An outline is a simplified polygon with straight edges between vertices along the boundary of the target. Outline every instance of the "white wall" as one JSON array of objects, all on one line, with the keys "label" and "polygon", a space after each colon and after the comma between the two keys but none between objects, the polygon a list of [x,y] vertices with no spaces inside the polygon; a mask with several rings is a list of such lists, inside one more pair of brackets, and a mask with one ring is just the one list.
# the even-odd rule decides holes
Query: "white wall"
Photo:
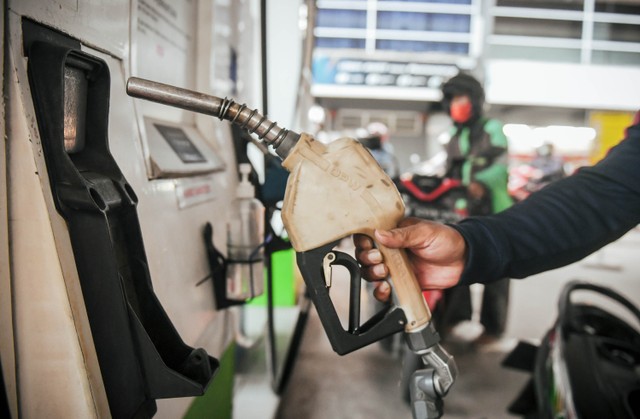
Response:
[{"label": "white wall", "polygon": [[267,0],[267,45],[268,105],[268,115],[270,119],[277,122],[282,127],[296,130],[298,127],[293,126],[294,121],[296,98],[299,86],[302,50],[302,33],[299,27],[299,13],[301,0]]},{"label": "white wall", "polygon": [[562,107],[582,109],[595,109],[633,111],[640,109],[640,69],[635,67],[549,63],[508,60],[491,60],[486,63],[486,76],[485,85],[487,102],[498,105],[517,105]]}]

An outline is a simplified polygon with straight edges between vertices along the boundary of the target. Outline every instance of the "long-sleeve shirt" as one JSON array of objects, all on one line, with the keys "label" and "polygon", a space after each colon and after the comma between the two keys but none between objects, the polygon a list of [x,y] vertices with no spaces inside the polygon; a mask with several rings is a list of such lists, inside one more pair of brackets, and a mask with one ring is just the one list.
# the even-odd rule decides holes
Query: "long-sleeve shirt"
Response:
[{"label": "long-sleeve shirt", "polygon": [[594,166],[581,169],[576,174],[554,183],[501,213],[483,217],[471,217],[454,226],[463,236],[467,244],[467,260],[460,284],[485,283],[506,277],[520,278],[566,265],[581,259],[607,244],[615,240],[640,223],[640,123],[627,129],[627,138],[611,150],[605,158]]}]

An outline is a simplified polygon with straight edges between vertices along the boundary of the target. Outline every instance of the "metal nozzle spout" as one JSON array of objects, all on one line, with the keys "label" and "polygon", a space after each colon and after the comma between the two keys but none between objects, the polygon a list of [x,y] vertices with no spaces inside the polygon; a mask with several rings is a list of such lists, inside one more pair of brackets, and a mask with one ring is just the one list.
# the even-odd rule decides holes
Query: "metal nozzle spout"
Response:
[{"label": "metal nozzle spout", "polygon": [[139,98],[183,109],[217,117],[221,120],[226,119],[255,134],[266,143],[272,146],[278,155],[284,159],[300,137],[298,133],[279,127],[276,123],[271,121],[254,109],[250,109],[244,104],[240,105],[231,99],[225,98],[224,99],[194,91],[135,77],[130,77],[127,82],[126,89],[128,95]]}]

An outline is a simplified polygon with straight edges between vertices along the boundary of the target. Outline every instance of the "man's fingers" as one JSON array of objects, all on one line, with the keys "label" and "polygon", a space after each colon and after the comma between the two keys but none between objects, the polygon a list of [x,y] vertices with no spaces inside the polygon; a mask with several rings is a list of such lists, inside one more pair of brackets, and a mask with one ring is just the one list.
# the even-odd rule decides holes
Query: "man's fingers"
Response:
[{"label": "man's fingers", "polygon": [[363,268],[361,272],[363,276],[366,280],[373,281],[377,281],[382,280],[388,277],[389,273],[387,266],[381,263],[369,266]]},{"label": "man's fingers", "polygon": [[359,251],[356,256],[357,260],[361,263],[367,265],[381,264],[383,261],[382,255],[379,250],[374,248],[375,249],[365,250]]},{"label": "man's fingers", "polygon": [[377,281],[385,279],[389,275],[388,268],[383,263],[383,259],[382,255],[378,249],[374,247],[372,238],[364,235],[358,234],[353,236],[354,245],[356,246],[356,258],[362,266],[361,274],[366,280],[373,281]]},{"label": "man's fingers", "polygon": [[389,284],[385,281],[383,281],[375,288],[374,293],[374,297],[378,300],[382,302],[385,302],[389,300],[391,292],[391,288]]},{"label": "man's fingers", "polygon": [[354,234],[353,237],[353,241],[356,248],[363,250],[368,250],[373,248],[373,240],[369,237],[365,235],[361,234]]}]

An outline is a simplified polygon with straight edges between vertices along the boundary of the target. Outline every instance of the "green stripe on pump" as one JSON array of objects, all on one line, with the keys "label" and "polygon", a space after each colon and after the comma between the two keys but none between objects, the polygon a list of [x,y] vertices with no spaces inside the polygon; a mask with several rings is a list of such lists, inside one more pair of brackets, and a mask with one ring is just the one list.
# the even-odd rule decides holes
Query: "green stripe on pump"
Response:
[{"label": "green stripe on pump", "polygon": [[184,419],[232,419],[234,375],[235,365],[235,351],[236,345],[233,341],[227,348],[220,360],[220,367],[216,375],[206,391],[203,395],[195,398],[189,409],[184,416]]}]

